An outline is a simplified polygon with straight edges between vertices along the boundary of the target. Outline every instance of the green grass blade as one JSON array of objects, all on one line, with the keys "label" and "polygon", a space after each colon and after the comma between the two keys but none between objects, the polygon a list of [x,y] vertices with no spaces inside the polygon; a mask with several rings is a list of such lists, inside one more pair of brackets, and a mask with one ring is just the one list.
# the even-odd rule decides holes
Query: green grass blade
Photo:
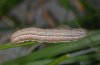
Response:
[{"label": "green grass blade", "polygon": [[14,44],[15,43],[9,43],[2,45],[0,45],[0,50],[11,48],[16,47],[22,46],[31,45],[36,43],[38,42],[26,42],[22,43],[18,43]]}]

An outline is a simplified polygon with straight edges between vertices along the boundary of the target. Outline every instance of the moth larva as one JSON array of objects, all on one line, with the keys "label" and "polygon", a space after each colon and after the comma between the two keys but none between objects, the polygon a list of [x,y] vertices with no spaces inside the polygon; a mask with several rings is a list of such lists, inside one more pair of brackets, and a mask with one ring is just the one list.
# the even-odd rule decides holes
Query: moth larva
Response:
[{"label": "moth larva", "polygon": [[18,43],[26,41],[30,41],[35,40],[33,41],[47,42],[53,42],[51,43],[56,42],[65,42],[79,39],[85,36],[86,36],[86,30],[84,29],[75,29],[71,30],[61,29],[47,29],[33,28],[27,28],[20,30],[16,32],[13,34],[12,34],[11,38],[11,42],[14,43]]}]

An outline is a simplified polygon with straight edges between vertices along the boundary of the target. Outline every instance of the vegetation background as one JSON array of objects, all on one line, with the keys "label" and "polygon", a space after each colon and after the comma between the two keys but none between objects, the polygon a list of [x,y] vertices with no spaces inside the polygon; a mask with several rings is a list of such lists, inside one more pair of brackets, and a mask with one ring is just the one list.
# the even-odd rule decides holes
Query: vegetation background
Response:
[{"label": "vegetation background", "polygon": [[[100,45],[99,47],[100,43],[100,1],[98,0],[0,0],[0,45],[0,64],[3,65],[100,65]],[[43,43],[45,44],[40,44],[36,42],[26,42],[19,44],[14,44],[10,42],[10,38],[11,34],[17,30],[24,28],[27,28],[25,27],[30,27],[47,28],[66,28],[66,29],[82,28],[86,29],[88,32],[87,36],[86,37],[76,41],[61,43],[53,44],[49,44]]]}]

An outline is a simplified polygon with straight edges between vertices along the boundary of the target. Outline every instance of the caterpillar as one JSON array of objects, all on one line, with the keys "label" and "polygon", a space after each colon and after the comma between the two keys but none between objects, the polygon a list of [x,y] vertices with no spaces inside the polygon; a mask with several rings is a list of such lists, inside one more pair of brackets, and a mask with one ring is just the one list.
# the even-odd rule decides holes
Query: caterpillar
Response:
[{"label": "caterpillar", "polygon": [[19,43],[27,41],[31,41],[46,42],[52,43],[59,42],[66,42],[70,41],[77,40],[84,37],[85,36],[86,36],[87,31],[84,29],[46,29],[36,28],[32,27],[34,28],[30,27],[32,28],[26,28],[18,31],[12,34],[11,38],[11,42],[14,43]]}]

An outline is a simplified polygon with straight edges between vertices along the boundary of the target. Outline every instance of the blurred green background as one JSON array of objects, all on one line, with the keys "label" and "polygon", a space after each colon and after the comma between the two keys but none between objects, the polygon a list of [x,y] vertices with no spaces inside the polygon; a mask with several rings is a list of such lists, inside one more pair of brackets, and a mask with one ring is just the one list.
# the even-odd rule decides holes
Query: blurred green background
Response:
[{"label": "blurred green background", "polygon": [[[0,0],[0,45],[1,43],[0,50],[0,64],[3,65],[100,65],[100,46],[99,48],[100,42],[100,1],[98,0]],[[76,41],[66,42],[62,43],[50,44],[40,44],[37,42],[27,42],[19,44],[13,44],[10,42],[10,38],[11,34],[17,30],[24,28],[28,28],[26,27],[34,27],[47,29],[52,28],[64,28],[73,29],[82,28],[87,30],[88,32],[87,36],[86,37]]]}]

